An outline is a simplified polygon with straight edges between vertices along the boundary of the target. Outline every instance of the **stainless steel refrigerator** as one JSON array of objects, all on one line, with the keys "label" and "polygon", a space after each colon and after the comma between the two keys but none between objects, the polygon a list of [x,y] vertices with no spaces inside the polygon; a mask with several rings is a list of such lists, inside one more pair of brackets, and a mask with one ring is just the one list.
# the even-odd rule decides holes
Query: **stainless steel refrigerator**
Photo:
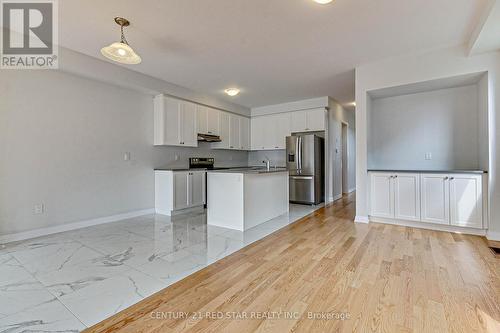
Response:
[{"label": "stainless steel refrigerator", "polygon": [[324,177],[324,139],[314,134],[306,135],[288,136],[286,139],[287,168],[289,172],[289,198],[290,202],[307,204],[318,204],[324,201],[325,184]]}]

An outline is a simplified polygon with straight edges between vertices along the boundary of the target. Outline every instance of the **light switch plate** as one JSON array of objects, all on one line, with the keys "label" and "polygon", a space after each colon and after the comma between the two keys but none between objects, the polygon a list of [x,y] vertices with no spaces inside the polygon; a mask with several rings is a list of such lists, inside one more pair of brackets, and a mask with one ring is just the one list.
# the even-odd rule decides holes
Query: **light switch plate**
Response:
[{"label": "light switch plate", "polygon": [[425,160],[432,160],[432,153],[428,152],[426,153],[425,154]]}]

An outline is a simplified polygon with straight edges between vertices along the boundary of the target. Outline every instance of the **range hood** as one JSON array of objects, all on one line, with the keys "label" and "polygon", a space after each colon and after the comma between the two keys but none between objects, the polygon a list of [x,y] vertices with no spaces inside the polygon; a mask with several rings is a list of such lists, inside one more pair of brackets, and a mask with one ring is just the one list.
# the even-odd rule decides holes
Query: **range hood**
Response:
[{"label": "range hood", "polygon": [[222,141],[219,136],[215,135],[206,134],[198,133],[197,141],[208,142],[220,142]]}]

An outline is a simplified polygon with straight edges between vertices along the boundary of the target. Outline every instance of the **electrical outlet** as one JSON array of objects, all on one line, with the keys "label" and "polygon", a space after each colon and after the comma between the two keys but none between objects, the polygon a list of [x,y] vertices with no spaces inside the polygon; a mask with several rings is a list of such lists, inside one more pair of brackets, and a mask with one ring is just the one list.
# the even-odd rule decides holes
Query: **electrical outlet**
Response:
[{"label": "electrical outlet", "polygon": [[44,213],[45,212],[45,208],[43,203],[39,203],[41,204],[36,204],[33,209],[34,216],[35,215],[39,215]]},{"label": "electrical outlet", "polygon": [[425,160],[432,160],[432,153],[428,152],[426,153],[425,154]]}]

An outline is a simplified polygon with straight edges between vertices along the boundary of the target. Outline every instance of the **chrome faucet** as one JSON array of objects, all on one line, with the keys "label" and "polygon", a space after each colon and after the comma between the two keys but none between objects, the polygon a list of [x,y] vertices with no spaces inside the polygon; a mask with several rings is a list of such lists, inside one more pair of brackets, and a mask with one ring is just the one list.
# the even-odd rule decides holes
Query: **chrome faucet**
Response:
[{"label": "chrome faucet", "polygon": [[270,161],[266,156],[266,160],[262,162],[265,163],[266,163],[266,167],[267,171],[270,171]]}]

